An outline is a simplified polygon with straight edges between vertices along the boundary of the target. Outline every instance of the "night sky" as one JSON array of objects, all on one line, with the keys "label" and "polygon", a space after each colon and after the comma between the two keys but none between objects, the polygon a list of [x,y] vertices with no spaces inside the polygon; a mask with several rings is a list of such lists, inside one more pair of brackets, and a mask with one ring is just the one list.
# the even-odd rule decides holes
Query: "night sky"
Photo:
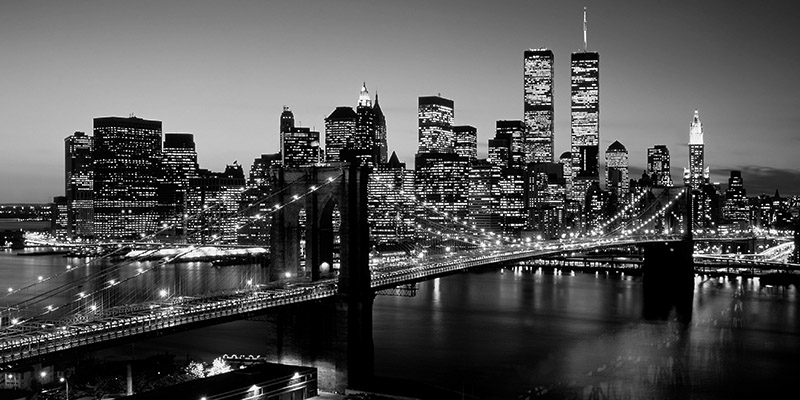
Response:
[{"label": "night sky", "polygon": [[546,47],[555,52],[556,156],[569,149],[569,54],[582,48],[582,8],[588,6],[588,50],[600,52],[601,112],[601,154],[616,139],[630,151],[632,176],[640,176],[648,147],[664,143],[671,151],[674,181],[681,182],[688,155],[688,132],[694,109],[698,107],[705,131],[706,159],[714,180],[726,186],[730,169],[741,169],[749,196],[763,193],[800,194],[799,81],[796,74],[800,59],[795,28],[800,2],[787,0],[750,2],[670,0],[536,1],[155,1],[0,1],[0,202],[50,202],[53,196],[63,195],[64,138],[75,131],[91,132],[93,117],[130,115],[163,121],[164,132],[194,133],[201,167],[217,171],[236,160],[247,169],[258,154],[278,152],[279,115],[286,104],[301,124],[324,132],[324,119],[337,105],[355,106],[363,80],[373,95],[377,89],[387,121],[389,147],[411,166],[417,145],[417,96],[440,94],[455,101],[455,122],[479,128],[479,156],[484,156],[497,119],[522,119],[522,61],[524,49]]}]

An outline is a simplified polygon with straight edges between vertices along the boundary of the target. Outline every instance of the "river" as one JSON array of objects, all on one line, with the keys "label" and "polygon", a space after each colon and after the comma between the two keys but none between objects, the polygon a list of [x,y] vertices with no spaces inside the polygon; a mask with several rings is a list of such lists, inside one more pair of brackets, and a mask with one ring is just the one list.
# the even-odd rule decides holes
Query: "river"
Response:
[{"label": "river", "polygon": [[[493,268],[481,271],[458,274],[421,283],[415,297],[376,296],[373,312],[376,375],[397,378],[450,393],[456,398],[507,399],[525,398],[526,393],[548,393],[540,398],[612,398],[695,399],[773,398],[782,390],[795,390],[794,382],[800,369],[800,315],[796,288],[767,287],[754,280],[695,277],[694,307],[690,324],[675,319],[651,320],[642,319],[642,278],[635,276],[542,271],[531,268]],[[222,354],[264,354],[263,321],[239,321],[153,339],[96,353],[97,357],[109,358],[142,357],[163,351],[208,361]],[[8,252],[0,254],[0,281],[5,286],[19,286],[60,271],[70,261],[59,256],[20,257]],[[203,266],[186,266],[186,279],[207,274]]]}]

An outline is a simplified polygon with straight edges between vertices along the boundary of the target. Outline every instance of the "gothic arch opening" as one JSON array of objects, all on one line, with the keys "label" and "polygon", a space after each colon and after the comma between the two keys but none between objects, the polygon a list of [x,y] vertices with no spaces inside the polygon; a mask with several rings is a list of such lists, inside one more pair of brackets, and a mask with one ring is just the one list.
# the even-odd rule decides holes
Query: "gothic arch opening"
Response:
[{"label": "gothic arch opening", "polygon": [[328,199],[322,208],[319,217],[318,258],[312,261],[311,266],[312,280],[323,279],[335,277],[338,273],[340,265],[341,243],[341,216],[339,205],[332,199]]}]

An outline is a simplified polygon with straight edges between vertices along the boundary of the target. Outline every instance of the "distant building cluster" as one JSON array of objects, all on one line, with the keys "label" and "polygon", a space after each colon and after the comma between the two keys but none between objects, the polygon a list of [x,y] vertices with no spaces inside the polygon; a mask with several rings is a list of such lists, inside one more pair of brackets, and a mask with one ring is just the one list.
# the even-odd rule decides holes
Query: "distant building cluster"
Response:
[{"label": "distant building cluster", "polygon": [[[557,157],[554,153],[554,53],[547,49],[531,49],[523,52],[523,114],[521,120],[498,120],[485,158],[478,158],[478,131],[473,125],[456,124],[455,102],[440,95],[418,97],[417,151],[413,171],[388,149],[386,119],[375,93],[374,101],[363,83],[356,106],[337,106],[325,119],[324,136],[311,128],[297,125],[291,109],[285,106],[279,118],[280,152],[261,155],[252,162],[248,176],[237,161],[218,173],[199,168],[193,134],[187,133],[163,133],[161,122],[131,116],[95,118],[92,135],[77,131],[65,139],[65,195],[56,198],[52,207],[54,225],[66,237],[105,240],[123,239],[134,240],[154,233],[163,241],[263,245],[268,241],[270,206],[259,201],[282,186],[277,180],[280,168],[310,167],[342,162],[371,166],[369,189],[371,236],[375,245],[409,243],[426,239],[436,224],[461,223],[482,231],[510,236],[547,239],[580,233],[612,231],[617,226],[607,223],[613,214],[626,214],[619,221],[633,217],[653,200],[642,193],[676,186],[671,175],[670,150],[660,143],[646,150],[646,168],[641,177],[631,177],[629,169],[630,156],[625,146],[616,140],[604,151],[605,171],[600,164],[600,79],[599,53],[584,50],[571,54],[571,109],[570,150]],[[778,196],[747,197],[740,171],[731,171],[726,191],[709,181],[709,169],[705,164],[705,146],[699,113],[696,109],[689,127],[689,161],[681,184],[692,191],[691,214],[695,231],[747,230],[753,227],[788,229],[793,228],[792,201]],[[664,221],[657,221],[654,230],[664,225]],[[664,215],[676,221],[683,217]]]}]

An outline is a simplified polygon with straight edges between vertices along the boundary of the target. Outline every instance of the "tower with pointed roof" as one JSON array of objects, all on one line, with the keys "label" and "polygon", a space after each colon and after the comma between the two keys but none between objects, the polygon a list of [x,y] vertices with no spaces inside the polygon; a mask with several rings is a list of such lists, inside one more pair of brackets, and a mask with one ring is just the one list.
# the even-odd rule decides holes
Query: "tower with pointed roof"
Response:
[{"label": "tower with pointed roof", "polygon": [[372,101],[369,95],[365,82],[363,82],[359,97],[358,106],[359,107],[372,107]]},{"label": "tower with pointed roof", "polygon": [[699,117],[699,111],[695,108],[693,119],[690,126],[689,139],[689,164],[684,173],[684,177],[685,183],[693,189],[697,189],[702,185],[708,182],[709,174],[709,170],[704,164],[704,144],[703,127]]},{"label": "tower with pointed roof", "polygon": [[386,163],[388,150],[387,137],[386,120],[379,103],[378,93],[376,90],[375,95],[375,100],[372,108],[374,116],[374,141],[377,153],[378,163]]}]

